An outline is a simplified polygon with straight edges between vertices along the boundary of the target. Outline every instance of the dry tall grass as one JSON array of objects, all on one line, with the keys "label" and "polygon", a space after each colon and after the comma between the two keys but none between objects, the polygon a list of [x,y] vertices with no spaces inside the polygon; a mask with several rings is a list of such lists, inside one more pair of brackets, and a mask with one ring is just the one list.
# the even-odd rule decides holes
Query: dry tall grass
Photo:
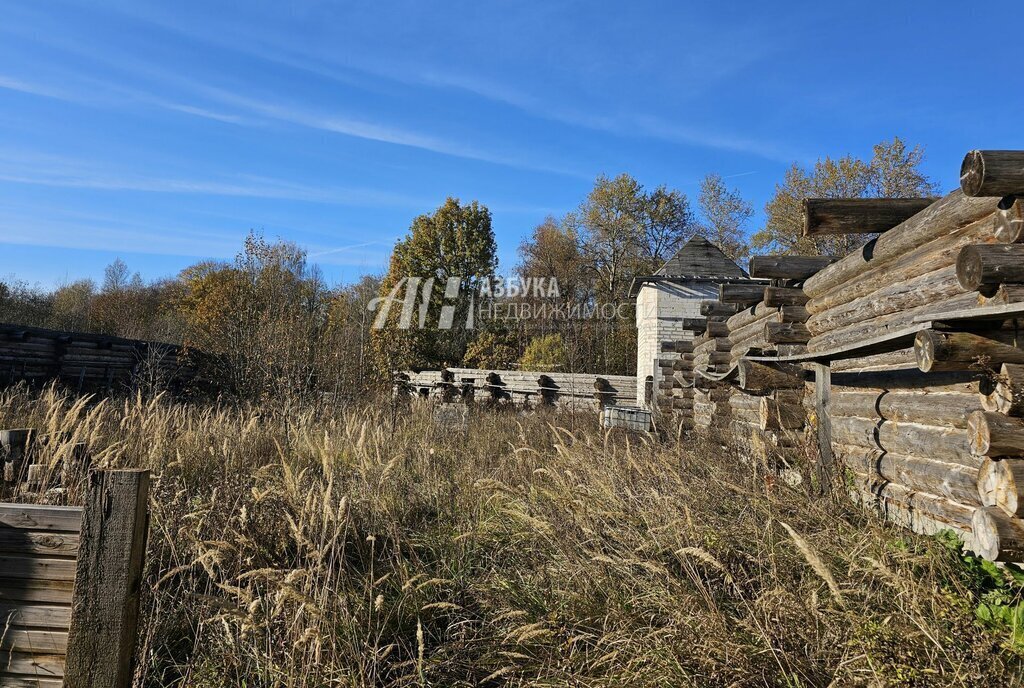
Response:
[{"label": "dry tall grass", "polygon": [[436,427],[425,409],[392,415],[387,408],[271,415],[257,410],[178,405],[159,400],[86,403],[50,390],[37,395],[18,388],[0,395],[0,427],[36,427],[87,442],[100,466],[150,466],[156,474],[138,686],[699,686],[1010,685],[1022,676],[1018,657],[974,618],[975,593],[956,553],[934,540],[901,533],[850,507],[838,506],[750,476],[722,447],[691,442],[683,445],[598,432],[594,418],[574,418],[575,432],[558,416],[480,413],[467,432]]}]

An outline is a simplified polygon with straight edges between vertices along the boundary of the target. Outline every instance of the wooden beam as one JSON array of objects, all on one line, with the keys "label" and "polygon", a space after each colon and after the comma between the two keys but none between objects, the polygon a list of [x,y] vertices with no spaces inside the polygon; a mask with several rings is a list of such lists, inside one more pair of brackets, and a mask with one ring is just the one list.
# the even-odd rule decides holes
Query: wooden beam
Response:
[{"label": "wooden beam", "polygon": [[1017,334],[1011,330],[995,330],[985,333],[959,332],[942,332],[929,329],[916,333],[914,342],[915,356],[919,369],[924,372],[965,369],[984,360],[988,366],[999,366],[1005,363],[1024,364],[1024,349],[1019,348]]},{"label": "wooden beam", "polygon": [[835,262],[839,258],[830,256],[771,255],[753,256],[749,262],[749,274],[753,278],[803,280],[815,274],[825,267]]},{"label": "wooden beam", "polygon": [[745,391],[759,391],[763,392],[803,387],[804,381],[804,371],[799,367],[785,364],[773,365],[752,362],[744,358],[738,361],[736,365],[738,387]]},{"label": "wooden beam", "polygon": [[87,497],[83,517],[65,672],[65,688],[128,688],[132,677],[131,664],[136,639],[139,598],[148,525],[149,472],[142,470],[120,470],[116,471],[96,471],[89,474]]},{"label": "wooden beam", "polygon": [[946,239],[952,232],[993,214],[1000,199],[967,197],[957,190],[873,240],[860,249],[849,254],[840,260],[807,279],[803,288],[809,297],[816,299],[834,290],[847,290],[851,280],[868,272],[907,257],[914,251],[937,239]]},{"label": "wooden beam", "polygon": [[805,306],[808,300],[808,298],[801,289],[797,288],[777,287],[772,286],[765,289],[763,300],[766,306],[772,307],[795,306]]},{"label": "wooden beam", "polygon": [[973,197],[1002,197],[1010,195],[1024,195],[1024,151],[1016,150],[974,150],[967,153],[962,163],[960,176],[961,188],[965,195]]},{"label": "wooden beam", "polygon": [[730,303],[728,304],[717,301],[702,301],[700,308],[701,315],[706,317],[723,316],[727,317],[737,313],[741,307],[737,304]]},{"label": "wooden beam", "polygon": [[928,197],[903,199],[857,198],[832,199],[828,198],[808,198],[803,201],[804,220],[803,235],[809,237],[827,235],[839,235],[884,232],[898,225],[926,208],[939,199]]},{"label": "wooden beam", "polygon": [[763,336],[765,341],[772,344],[780,344],[793,343],[802,344],[807,342],[810,336],[808,330],[804,324],[796,322],[770,322],[764,323],[763,330]]},{"label": "wooden beam", "polygon": [[767,285],[750,283],[748,284],[723,284],[719,285],[719,301],[722,303],[730,303],[751,305],[760,302],[763,298]]}]

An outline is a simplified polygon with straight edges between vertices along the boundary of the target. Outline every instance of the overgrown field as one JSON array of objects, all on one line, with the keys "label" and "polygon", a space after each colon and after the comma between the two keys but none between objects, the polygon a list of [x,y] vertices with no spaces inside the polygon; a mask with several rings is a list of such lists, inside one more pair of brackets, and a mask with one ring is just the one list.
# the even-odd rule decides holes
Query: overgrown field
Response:
[{"label": "overgrown field", "polygon": [[864,513],[764,479],[718,446],[689,439],[682,443],[600,432],[594,417],[480,412],[466,431],[436,426],[427,407],[393,413],[389,405],[330,414],[311,410],[288,413],[135,400],[88,403],[55,393],[14,390],[0,394],[0,427],[36,427],[45,432],[68,431],[89,444],[100,466],[146,466],[155,472],[138,686],[686,686],[1013,685],[1020,680],[1019,589],[1012,574],[966,558],[945,539],[906,534]]}]

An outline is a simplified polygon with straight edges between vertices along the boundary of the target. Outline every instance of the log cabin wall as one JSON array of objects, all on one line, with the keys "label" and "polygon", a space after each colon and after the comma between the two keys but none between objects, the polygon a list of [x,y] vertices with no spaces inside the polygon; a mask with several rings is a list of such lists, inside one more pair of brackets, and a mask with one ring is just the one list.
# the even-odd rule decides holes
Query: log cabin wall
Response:
[{"label": "log cabin wall", "polygon": [[1024,561],[1024,247],[1024,152],[975,150],[964,159],[963,188],[940,199],[809,199],[805,206],[805,234],[881,233],[842,259],[759,256],[751,262],[750,277],[771,280],[760,296],[745,289],[723,287],[719,302],[701,307],[705,313],[720,313],[734,303],[741,308],[726,319],[726,337],[711,323],[693,339],[690,392],[680,382],[678,407],[672,409],[679,423],[725,438],[752,455],[799,450],[801,433],[818,441],[821,468],[838,471],[838,480],[855,500],[912,530],[928,533],[951,528],[979,555],[999,561]]},{"label": "log cabin wall", "polygon": [[110,392],[134,389],[141,384],[175,390],[183,388],[194,378],[195,372],[180,346],[83,333],[53,330],[0,323],[0,386],[24,382],[33,385],[56,381],[77,392]]}]

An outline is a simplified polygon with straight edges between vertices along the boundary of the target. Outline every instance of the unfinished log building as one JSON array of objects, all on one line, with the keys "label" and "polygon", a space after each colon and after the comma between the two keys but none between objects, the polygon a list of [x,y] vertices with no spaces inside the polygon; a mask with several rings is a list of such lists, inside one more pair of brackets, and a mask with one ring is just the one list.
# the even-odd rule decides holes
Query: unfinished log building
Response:
[{"label": "unfinished log building", "polygon": [[636,277],[633,281],[630,292],[636,299],[637,351],[637,401],[640,406],[653,407],[660,401],[670,403],[670,394],[673,384],[673,364],[680,356],[674,343],[693,339],[693,322],[704,319],[699,308],[704,301],[717,299],[720,284],[749,282],[747,273],[713,244],[700,235],[690,240],[653,275]]}]

